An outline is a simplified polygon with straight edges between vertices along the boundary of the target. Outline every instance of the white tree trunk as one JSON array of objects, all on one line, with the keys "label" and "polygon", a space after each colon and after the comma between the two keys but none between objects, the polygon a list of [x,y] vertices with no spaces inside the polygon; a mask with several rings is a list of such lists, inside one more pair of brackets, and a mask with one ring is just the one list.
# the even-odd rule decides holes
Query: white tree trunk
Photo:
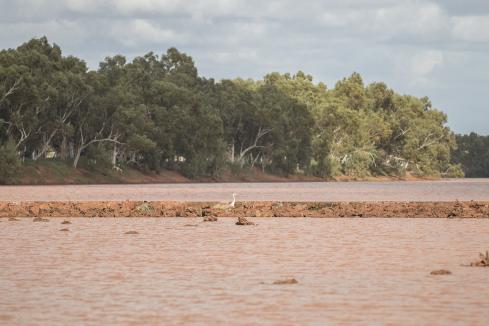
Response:
[{"label": "white tree trunk", "polygon": [[43,143],[43,144],[40,151],[35,154],[32,159],[35,161],[42,157],[46,152],[49,148],[52,140],[58,130],[54,130],[49,136],[47,139],[44,136]]},{"label": "white tree trunk", "polygon": [[112,161],[112,165],[115,166],[117,165],[117,163],[118,147],[116,143],[113,144]]},{"label": "white tree trunk", "polygon": [[73,164],[73,166],[76,170],[81,154],[82,150],[81,145],[76,151],[76,153]]}]

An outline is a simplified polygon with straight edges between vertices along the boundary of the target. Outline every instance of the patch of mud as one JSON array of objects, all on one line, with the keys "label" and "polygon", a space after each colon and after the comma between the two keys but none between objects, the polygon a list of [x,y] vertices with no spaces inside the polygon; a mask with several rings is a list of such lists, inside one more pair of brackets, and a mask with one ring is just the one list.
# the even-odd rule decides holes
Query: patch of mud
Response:
[{"label": "patch of mud", "polygon": [[387,218],[392,217],[427,218],[489,218],[489,201],[447,202],[312,202],[308,203],[298,202],[237,202],[234,208],[228,210],[214,209],[214,203],[199,202],[143,201],[92,201],[82,202],[55,201],[51,202],[0,202],[0,217],[152,217],[291,217],[360,217],[364,218],[373,217]]},{"label": "patch of mud", "polygon": [[485,254],[481,253],[479,253],[479,260],[472,262],[468,265],[465,266],[478,267],[489,267],[489,251],[485,251],[487,252]]},{"label": "patch of mud", "polygon": [[273,282],[274,285],[280,285],[295,284],[299,283],[295,278],[291,278],[291,279],[278,280]]},{"label": "patch of mud", "polygon": [[218,218],[214,216],[207,216],[203,218],[203,222],[214,222],[218,221]]},{"label": "patch of mud", "polygon": [[236,225],[255,225],[255,223],[247,220],[246,218],[242,217],[238,217],[238,222],[237,220]]},{"label": "patch of mud", "polygon": [[40,217],[36,217],[31,221],[36,222],[49,222],[49,219]]},{"label": "patch of mud", "polygon": [[451,275],[452,273],[448,270],[440,269],[442,270],[437,270],[431,271],[430,275]]}]

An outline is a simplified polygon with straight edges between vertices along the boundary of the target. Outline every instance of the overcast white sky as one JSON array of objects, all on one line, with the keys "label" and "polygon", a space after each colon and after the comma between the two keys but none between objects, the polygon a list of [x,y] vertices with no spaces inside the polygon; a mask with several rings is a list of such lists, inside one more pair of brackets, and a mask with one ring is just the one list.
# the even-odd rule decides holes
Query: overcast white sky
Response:
[{"label": "overcast white sky", "polygon": [[448,113],[450,127],[457,132],[475,131],[482,134],[489,134],[489,0],[280,0],[180,0],[0,0],[0,48],[14,48],[31,38],[46,35],[50,41],[60,45],[65,54],[72,54],[86,60],[90,68],[97,69],[98,63],[107,55],[122,54],[130,58],[151,51],[161,54],[173,46],[193,56],[201,75],[217,78],[245,77],[260,78],[265,74],[274,71],[293,73],[300,70],[313,75],[316,81],[325,81],[330,88],[338,80],[357,70],[366,82],[383,81],[398,92],[431,98],[434,106]]}]

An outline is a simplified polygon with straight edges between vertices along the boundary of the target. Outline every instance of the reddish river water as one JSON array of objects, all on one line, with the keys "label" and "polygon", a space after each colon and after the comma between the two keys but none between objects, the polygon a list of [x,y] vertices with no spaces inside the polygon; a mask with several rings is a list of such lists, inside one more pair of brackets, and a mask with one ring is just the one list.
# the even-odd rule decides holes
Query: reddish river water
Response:
[{"label": "reddish river water", "polygon": [[[53,219],[45,223],[33,223],[29,218],[15,222],[0,218],[0,324],[7,325],[208,324],[333,324],[487,325],[489,306],[489,268],[460,266],[478,258],[478,253],[489,248],[489,219],[470,220],[456,219],[324,219],[282,218],[254,219],[258,226],[236,226],[233,219],[222,219],[214,223],[202,223],[196,218],[77,218],[69,225],[60,225],[61,219]],[[432,276],[430,272],[436,269],[449,269],[453,275]],[[274,281],[295,277],[297,284],[275,285]],[[70,232],[60,232],[61,227],[68,227]],[[132,229],[140,234],[124,234]]]},{"label": "reddish river water", "polygon": [[465,200],[489,200],[489,179],[452,179],[437,181],[393,182],[334,182],[260,183],[162,184],[128,185],[83,185],[61,186],[6,186],[0,187],[0,201],[62,201],[119,200],[152,200],[201,201],[216,201],[231,200],[231,193],[238,193],[238,200],[249,201],[384,201],[444,201]]}]

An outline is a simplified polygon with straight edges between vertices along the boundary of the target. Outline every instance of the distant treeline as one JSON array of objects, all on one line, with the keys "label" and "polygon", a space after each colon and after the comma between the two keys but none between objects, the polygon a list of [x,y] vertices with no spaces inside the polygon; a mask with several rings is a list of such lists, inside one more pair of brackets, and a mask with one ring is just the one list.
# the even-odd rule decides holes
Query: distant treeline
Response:
[{"label": "distant treeline", "polygon": [[60,48],[45,38],[31,40],[14,49],[0,51],[0,179],[4,181],[15,176],[16,170],[24,161],[50,158],[72,162],[73,166],[119,168],[133,166],[143,170],[177,170],[190,177],[217,176],[225,170],[237,171],[256,167],[270,173],[286,175],[299,173],[328,177],[343,175],[358,177],[380,175],[463,176],[460,163],[467,164],[463,155],[457,154],[460,159],[452,161],[451,154],[456,148],[456,137],[446,125],[447,115],[431,106],[430,99],[398,94],[381,82],[365,85],[357,72],[328,88],[324,83],[315,83],[310,75],[299,72],[294,75],[273,73],[267,75],[261,80],[239,79],[218,81],[201,77],[191,57],[172,48],[160,56],[150,52],[129,62],[121,55],[105,58],[97,71],[89,71],[84,61],[73,56],[63,56]]},{"label": "distant treeline", "polygon": [[489,177],[489,136],[481,136],[471,132],[469,135],[457,135],[456,137],[458,146],[453,155],[453,163],[461,165],[466,177]]}]

